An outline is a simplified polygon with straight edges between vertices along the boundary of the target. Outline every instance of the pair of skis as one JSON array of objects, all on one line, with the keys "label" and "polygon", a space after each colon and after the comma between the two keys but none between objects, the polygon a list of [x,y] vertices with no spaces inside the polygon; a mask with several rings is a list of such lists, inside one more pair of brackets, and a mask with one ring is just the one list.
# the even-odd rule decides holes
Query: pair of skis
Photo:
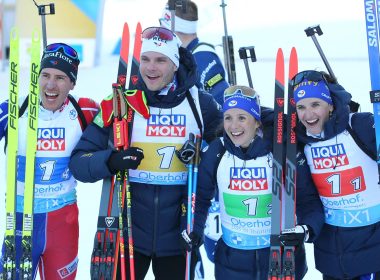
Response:
[{"label": "pair of skis", "polygon": [[[116,280],[118,263],[120,258],[120,275],[121,279],[126,279],[126,274],[124,248],[123,223],[122,215],[124,206],[125,198],[127,198],[127,219],[128,241],[128,250],[130,273],[130,280],[135,279],[133,249],[132,225],[131,214],[131,198],[128,179],[128,171],[120,172],[113,178],[104,179],[102,189],[97,228],[91,260],[91,267],[90,272],[92,280]],[[127,23],[125,23],[123,29],[117,78],[117,83],[113,84],[114,122],[114,145],[116,149],[124,149],[128,148],[129,142],[129,131],[128,126],[132,120],[131,108],[127,108],[124,93],[127,78],[130,37],[129,28]],[[129,89],[133,89],[137,81],[141,47],[141,34],[142,30],[140,22],[136,28],[130,78]],[[124,117],[128,115],[127,119]]]},{"label": "pair of skis", "polygon": [[296,49],[292,48],[289,61],[289,77],[288,86],[286,126],[286,156],[285,160],[283,151],[284,147],[283,143],[285,130],[284,131],[285,79],[285,68],[284,57],[282,49],[278,50],[276,59],[275,86],[274,117],[273,167],[272,204],[270,250],[269,271],[268,280],[295,280],[295,268],[294,247],[290,246],[282,246],[279,239],[282,228],[288,229],[295,227],[295,208],[296,174],[296,158],[297,146],[295,129],[297,120],[295,104],[291,79],[298,73],[298,61]]},{"label": "pair of skis", "polygon": [[[16,246],[15,242],[16,220],[16,202],[18,151],[18,146],[19,140],[18,133],[19,105],[18,107],[19,91],[19,35],[17,27],[11,30],[10,43],[10,56],[9,63],[10,75],[9,88],[7,146],[7,176],[6,199],[6,226],[4,244],[5,242],[5,251],[3,257],[3,279],[10,280],[16,279]],[[37,142],[38,117],[39,107],[39,86],[38,81],[40,65],[40,35],[38,31],[34,31],[32,35],[32,41],[30,49],[31,59],[30,81],[27,123],[27,138],[25,172],[24,203],[22,237],[22,254],[20,262],[20,278],[26,280],[33,279],[32,262],[32,249],[34,182],[35,160]]]},{"label": "pair of skis", "polygon": [[376,0],[364,0],[366,27],[367,43],[368,49],[369,63],[371,84],[370,99],[373,104],[373,108],[375,127],[376,140],[377,154],[377,161],[379,173],[379,182],[380,180],[380,45],[380,36],[379,32],[380,24],[380,1]]}]

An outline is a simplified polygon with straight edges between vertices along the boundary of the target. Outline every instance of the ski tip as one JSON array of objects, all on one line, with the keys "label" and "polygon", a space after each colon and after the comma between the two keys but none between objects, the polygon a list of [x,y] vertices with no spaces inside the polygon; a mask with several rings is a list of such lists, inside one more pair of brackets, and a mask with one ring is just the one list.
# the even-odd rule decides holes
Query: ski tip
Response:
[{"label": "ski tip", "polygon": [[295,47],[292,47],[290,55],[289,68],[289,82],[298,72],[298,57],[297,52]]},{"label": "ski tip", "polygon": [[293,47],[291,48],[291,52],[290,56],[292,57],[292,56],[296,58],[297,58],[297,51],[295,47]]},{"label": "ski tip", "polygon": [[18,27],[15,27],[15,26],[11,28],[10,34],[10,38],[13,39],[18,39],[19,35],[19,31]]},{"label": "ski tip", "polygon": [[276,82],[280,84],[282,88],[284,86],[285,78],[284,59],[283,51],[280,47],[277,52],[276,61],[275,78]]}]

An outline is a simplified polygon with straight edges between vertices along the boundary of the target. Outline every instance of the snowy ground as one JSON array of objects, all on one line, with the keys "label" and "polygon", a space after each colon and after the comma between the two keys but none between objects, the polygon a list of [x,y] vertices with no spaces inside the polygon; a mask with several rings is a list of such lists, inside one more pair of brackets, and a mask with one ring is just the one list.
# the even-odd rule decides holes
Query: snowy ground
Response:
[{"label": "snowy ground", "polygon": [[[249,62],[254,86],[260,94],[263,105],[272,107],[273,101],[275,58],[277,47],[283,47],[286,61],[292,46],[296,46],[299,52],[299,70],[314,69],[325,70],[311,39],[305,36],[303,29],[314,24],[321,24],[325,34],[319,40],[332,67],[341,84],[353,95],[353,99],[362,103],[362,111],[371,111],[371,106],[368,93],[370,89],[364,21],[363,6],[354,0],[344,1],[346,6],[344,12],[336,13],[338,3],[322,0],[319,4],[310,8],[302,6],[309,1],[295,1],[299,10],[290,12],[274,14],[272,18],[262,18],[271,7],[263,11],[259,9],[265,2],[249,10],[256,14],[250,17],[245,14],[240,15],[242,5],[249,5],[250,1],[230,1],[227,10],[230,27],[229,31],[234,37],[235,56],[237,77],[238,84],[248,85],[244,65],[238,56],[237,50],[243,46],[255,45],[258,62],[254,63]],[[119,33],[115,28],[124,19],[133,22],[139,12],[134,9],[126,9],[126,5],[138,5],[142,8],[154,3],[145,0],[133,1],[109,0],[125,7],[111,10],[106,5],[105,14],[105,30],[112,23],[112,31],[105,34],[103,42],[104,46],[99,66],[91,68],[80,68],[77,85],[72,94],[80,96],[87,96],[99,101],[111,92],[111,85],[115,80],[118,62],[118,57],[109,55]],[[93,236],[95,231],[101,187],[101,182],[93,184],[78,183],[78,201],[80,212],[80,237],[78,279],[83,280],[89,279],[89,260],[93,244]],[[208,15],[200,16],[204,24],[200,36],[214,44],[218,44],[223,33],[221,14],[219,6],[220,0],[197,1],[206,7],[200,11]],[[0,238],[4,235],[4,212],[5,156],[0,152]],[[312,246],[307,245],[307,255],[309,266],[309,271],[305,279],[310,280],[321,279],[320,273],[314,269]],[[8,71],[0,72],[0,102],[7,98],[8,76]],[[160,13],[160,7],[155,0],[153,10],[155,15],[143,22],[143,27],[149,27],[149,21],[157,23],[157,18]],[[204,256],[205,263],[206,279],[213,279],[213,266]],[[23,69],[21,84],[22,92],[26,93],[28,80],[27,71]],[[237,26],[241,23],[234,20],[237,14],[245,23],[244,28]],[[210,10],[213,2],[218,10],[211,16]],[[287,22],[274,23],[274,20],[279,18]],[[334,11],[330,18],[326,18],[327,13]],[[112,14],[112,21],[107,20],[107,15]],[[239,13],[234,8],[240,3]],[[0,148],[2,151],[4,141],[0,141]],[[259,17],[266,23],[258,23]],[[151,280],[153,276],[149,274],[146,279]],[[306,11],[314,10],[306,16]],[[220,54],[222,48],[216,48]],[[119,13],[125,14],[122,18]],[[287,13],[288,18],[284,19]],[[303,22],[299,22],[301,17]]]}]

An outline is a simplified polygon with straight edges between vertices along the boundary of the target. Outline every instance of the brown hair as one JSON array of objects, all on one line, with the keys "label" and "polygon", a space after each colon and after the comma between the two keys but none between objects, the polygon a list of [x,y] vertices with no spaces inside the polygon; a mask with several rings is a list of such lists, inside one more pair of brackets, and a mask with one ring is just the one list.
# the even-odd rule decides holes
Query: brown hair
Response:
[{"label": "brown hair", "polygon": [[183,12],[182,7],[176,7],[176,16],[177,16],[182,19],[190,21],[197,21],[198,19],[198,10],[197,6],[194,2],[190,1],[186,1],[186,12]]}]

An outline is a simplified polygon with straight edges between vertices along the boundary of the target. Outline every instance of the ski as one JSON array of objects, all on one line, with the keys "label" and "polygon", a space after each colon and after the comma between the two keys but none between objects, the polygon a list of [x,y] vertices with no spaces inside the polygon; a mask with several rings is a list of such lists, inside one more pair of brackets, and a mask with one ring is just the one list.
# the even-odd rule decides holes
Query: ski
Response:
[{"label": "ski", "polygon": [[15,221],[16,213],[15,206],[16,202],[17,166],[18,136],[18,128],[19,108],[18,104],[19,86],[19,36],[18,29],[12,28],[10,35],[10,46],[9,67],[10,71],[9,90],[8,113],[7,144],[7,168],[6,205],[6,219],[4,243],[5,250],[2,257],[3,271],[3,280],[11,280],[16,278],[16,270],[15,259],[16,255],[15,240]]},{"label": "ski", "polygon": [[283,148],[284,120],[284,82],[285,80],[284,57],[282,49],[280,48],[277,53],[275,75],[275,88],[274,111],[274,123],[275,129],[274,129],[273,152],[273,173],[272,196],[271,228],[270,247],[269,272],[268,279],[271,280],[281,280],[282,266],[281,260],[282,252],[279,236],[281,231],[282,217],[282,204],[281,197],[283,182],[283,172],[284,154],[282,150]]},{"label": "ski", "polygon": [[[128,251],[129,263],[130,279],[135,280],[134,250],[134,245],[132,229],[132,221],[131,208],[132,204],[129,180],[129,174],[128,170],[125,170],[123,176],[123,186],[121,194],[121,200],[120,215],[122,212],[124,207],[125,197],[126,199],[127,230],[128,236]],[[122,116],[124,135],[123,139],[115,142],[116,138],[114,134],[114,138],[115,148],[118,142],[118,149],[128,149],[130,142],[130,135],[132,130],[133,114],[132,109],[127,103],[123,88],[119,85],[116,89],[123,100],[121,104],[126,112],[122,112],[121,118]],[[140,55],[142,44],[141,38],[142,28],[140,23],[137,23],[136,30],[135,29],[134,47],[132,60],[130,74],[129,90],[136,89],[140,62]],[[120,222],[121,217],[119,217],[120,226],[123,226]],[[123,275],[123,269],[121,269],[122,273]],[[115,134],[115,127],[114,132]]]},{"label": "ski", "polygon": [[292,48],[289,61],[289,74],[287,103],[286,154],[286,158],[284,158],[283,147],[284,134],[285,76],[284,56],[281,47],[277,53],[276,59],[275,82],[274,117],[273,161],[272,207],[271,220],[270,254],[268,280],[295,280],[295,272],[294,247],[290,246],[283,246],[279,239],[282,228],[293,228],[295,225],[295,200],[296,158],[297,146],[295,130],[297,119],[291,79],[298,73],[298,61],[296,49]]},{"label": "ski", "polygon": [[26,151],[25,174],[24,199],[23,219],[22,240],[22,254],[20,262],[20,269],[21,279],[28,280],[33,280],[32,259],[32,239],[33,229],[34,183],[35,163],[35,159],[37,147],[38,116],[39,108],[39,85],[38,81],[40,65],[40,57],[41,39],[38,31],[34,31],[32,35],[32,42],[30,50],[31,54],[30,86],[28,95],[29,103],[28,101],[27,142]]},{"label": "ski", "polygon": [[132,90],[136,89],[136,87],[138,80],[138,76],[140,61],[140,57],[142,42],[141,40],[142,28],[140,23],[137,23],[135,34],[134,47],[132,60],[131,64],[130,79],[128,90]]},{"label": "ski", "polygon": [[[119,250],[119,238],[120,234],[118,229],[119,225],[118,193],[115,189],[114,182],[114,178],[107,178],[103,180],[102,191],[100,200],[98,220],[97,225],[97,230],[95,234],[93,251],[91,257],[90,275],[92,280],[112,280],[116,279]],[[128,65],[129,47],[129,41],[130,37],[128,24],[124,23],[121,41],[121,45],[117,77],[117,83],[125,86]]]},{"label": "ski", "polygon": [[379,30],[380,24],[380,2],[376,0],[364,0],[366,27],[367,41],[369,62],[371,85],[370,98],[373,105],[373,111],[375,126],[376,143],[377,151],[377,162],[379,173],[379,182],[380,180],[380,78],[380,48],[379,50],[380,38]]},{"label": "ski", "polygon": [[[295,218],[296,180],[296,165],[297,143],[295,128],[296,128],[297,118],[296,109],[293,92],[293,87],[291,81],[298,71],[298,61],[296,49],[292,47],[289,61],[288,84],[287,120],[287,128],[286,153],[285,176],[285,182],[283,196],[283,200],[285,213],[284,218],[284,228],[289,229],[294,227],[296,222]],[[284,280],[295,280],[295,261],[294,254],[295,250],[294,246],[284,246],[283,253],[282,275]]]},{"label": "ski", "polygon": [[[122,216],[125,199],[127,203],[127,216],[128,246],[130,269],[131,274],[130,279],[134,279],[134,268],[132,226],[130,213],[131,209],[131,198],[128,180],[128,170],[122,174],[118,174],[112,178],[108,178],[103,180],[101,199],[100,203],[97,230],[95,235],[93,252],[91,258],[91,280],[105,279],[116,279],[117,275],[117,269],[120,256],[121,279],[125,279],[126,276],[124,248],[123,223]],[[120,56],[117,77],[117,81],[113,86],[113,94],[112,98],[115,106],[117,105],[117,110],[114,109],[114,120],[117,119],[116,123],[127,121],[121,127],[125,129],[124,138],[118,141],[126,141],[123,146],[114,146],[117,148],[126,148],[129,144],[128,126],[132,121],[132,110],[128,108],[128,112],[124,94],[127,79],[130,38],[129,28],[127,23],[125,23],[121,43]],[[140,22],[136,27],[133,55],[131,63],[129,89],[135,89],[138,79],[138,74],[140,61],[141,41],[141,34],[142,30]],[[113,136],[115,141],[121,134]],[[119,123],[114,131],[120,128]],[[128,113],[127,119],[124,118]]]}]

